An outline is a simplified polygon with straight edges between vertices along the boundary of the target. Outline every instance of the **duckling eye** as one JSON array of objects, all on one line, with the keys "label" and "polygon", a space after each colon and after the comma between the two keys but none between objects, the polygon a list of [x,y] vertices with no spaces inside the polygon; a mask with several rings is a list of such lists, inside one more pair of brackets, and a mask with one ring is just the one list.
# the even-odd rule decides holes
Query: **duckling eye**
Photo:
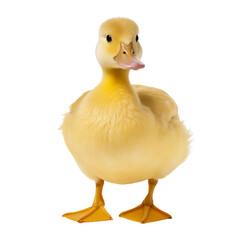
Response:
[{"label": "duckling eye", "polygon": [[107,42],[111,42],[112,41],[112,37],[109,35],[108,34],[106,38]]},{"label": "duckling eye", "polygon": [[138,34],[137,36],[136,34],[136,42],[138,42],[139,38]]}]

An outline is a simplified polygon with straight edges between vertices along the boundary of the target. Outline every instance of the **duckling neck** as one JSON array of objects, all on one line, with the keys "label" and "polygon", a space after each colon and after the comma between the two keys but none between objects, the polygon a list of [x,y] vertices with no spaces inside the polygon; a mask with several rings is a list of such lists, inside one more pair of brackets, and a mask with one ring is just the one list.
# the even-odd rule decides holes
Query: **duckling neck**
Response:
[{"label": "duckling neck", "polygon": [[98,85],[102,88],[101,89],[105,91],[105,94],[119,92],[119,90],[130,93],[133,93],[134,91],[132,85],[130,84],[129,77],[129,70],[117,69],[103,69],[103,74],[101,83]]},{"label": "duckling neck", "polygon": [[120,87],[131,88],[131,85],[129,81],[129,70],[117,69],[103,69],[103,75],[101,83],[102,85],[110,87]]},{"label": "duckling neck", "polygon": [[117,101],[121,100],[128,99],[132,102],[130,103],[135,103],[139,105],[140,101],[138,96],[137,94],[130,83],[129,78],[129,70],[117,69],[103,69],[103,75],[101,83],[98,86],[98,91],[101,95],[101,98],[107,100],[111,99],[113,101]]}]

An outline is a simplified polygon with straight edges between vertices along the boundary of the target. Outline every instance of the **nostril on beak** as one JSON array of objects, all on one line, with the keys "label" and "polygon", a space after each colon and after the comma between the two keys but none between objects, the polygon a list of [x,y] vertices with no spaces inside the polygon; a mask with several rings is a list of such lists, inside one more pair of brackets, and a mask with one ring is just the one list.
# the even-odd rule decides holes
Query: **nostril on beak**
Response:
[{"label": "nostril on beak", "polygon": [[124,52],[123,50],[123,54],[126,54],[125,50]]}]

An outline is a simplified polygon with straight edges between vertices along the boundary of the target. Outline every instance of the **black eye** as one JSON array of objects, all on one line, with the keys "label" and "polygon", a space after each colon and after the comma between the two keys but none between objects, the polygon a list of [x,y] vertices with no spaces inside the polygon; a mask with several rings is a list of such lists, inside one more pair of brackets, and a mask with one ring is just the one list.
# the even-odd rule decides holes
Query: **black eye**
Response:
[{"label": "black eye", "polygon": [[112,41],[112,37],[109,35],[108,34],[106,38],[107,42],[111,42]]},{"label": "black eye", "polygon": [[136,34],[136,42],[138,42],[139,38],[138,34],[137,36]]}]

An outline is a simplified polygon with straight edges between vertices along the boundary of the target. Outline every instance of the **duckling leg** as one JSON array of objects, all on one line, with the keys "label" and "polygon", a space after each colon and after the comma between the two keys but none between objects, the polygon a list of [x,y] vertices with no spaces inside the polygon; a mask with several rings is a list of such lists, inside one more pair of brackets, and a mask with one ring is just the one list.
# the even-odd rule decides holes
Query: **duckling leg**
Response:
[{"label": "duckling leg", "polygon": [[65,217],[78,222],[80,223],[85,222],[91,222],[108,220],[112,220],[112,218],[109,214],[105,209],[104,207],[105,203],[102,194],[102,190],[104,182],[103,180],[98,180],[100,181],[96,182],[96,188],[95,197],[93,203],[94,204],[90,207],[80,211],[69,213],[64,214],[63,217]]},{"label": "duckling leg", "polygon": [[147,195],[143,201],[140,205],[134,208],[127,211],[121,213],[119,216],[130,220],[142,223],[145,223],[157,221],[167,219],[171,219],[172,217],[168,213],[164,212],[156,207],[153,203],[153,192],[158,180],[153,179],[149,179],[148,181],[149,187],[149,191]]}]

